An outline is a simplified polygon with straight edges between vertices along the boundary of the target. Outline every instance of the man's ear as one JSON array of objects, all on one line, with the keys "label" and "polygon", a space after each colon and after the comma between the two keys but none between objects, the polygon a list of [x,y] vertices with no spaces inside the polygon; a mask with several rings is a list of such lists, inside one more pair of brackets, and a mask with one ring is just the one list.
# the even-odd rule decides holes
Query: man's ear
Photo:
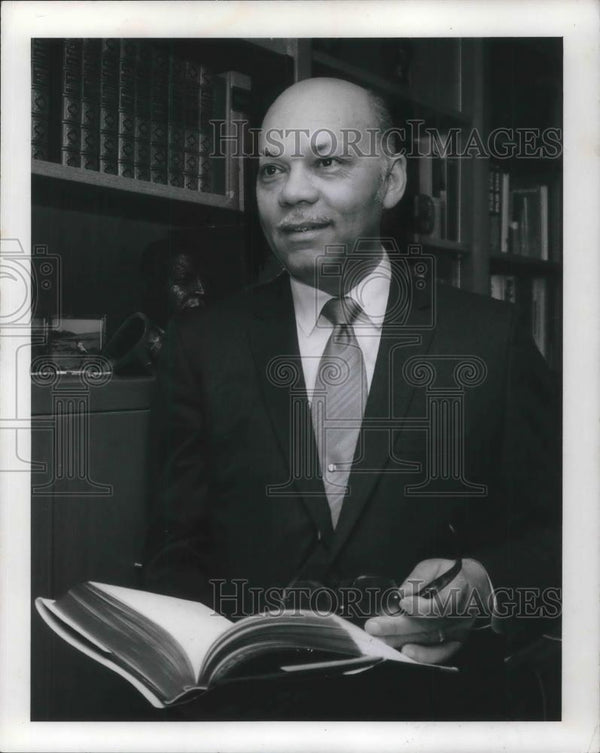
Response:
[{"label": "man's ear", "polygon": [[391,156],[385,179],[383,201],[383,207],[387,209],[393,208],[401,199],[405,191],[407,179],[406,160],[406,156],[398,154]]}]

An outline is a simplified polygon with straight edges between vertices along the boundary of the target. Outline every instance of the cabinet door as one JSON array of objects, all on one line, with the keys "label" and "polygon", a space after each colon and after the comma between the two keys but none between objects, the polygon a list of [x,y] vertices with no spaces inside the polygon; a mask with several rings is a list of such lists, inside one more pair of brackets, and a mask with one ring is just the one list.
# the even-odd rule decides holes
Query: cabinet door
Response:
[{"label": "cabinet door", "polygon": [[[45,465],[45,470],[32,474],[32,597],[40,595],[56,598],[81,580],[96,580],[128,586],[136,586],[135,561],[139,556],[144,534],[147,481],[147,442],[149,410],[130,411],[75,412],[63,417],[40,417],[39,427],[32,432],[32,458]],[[32,619],[32,719],[78,719],[143,718],[151,710],[143,699],[119,677],[92,662],[53,634],[34,611]]]}]

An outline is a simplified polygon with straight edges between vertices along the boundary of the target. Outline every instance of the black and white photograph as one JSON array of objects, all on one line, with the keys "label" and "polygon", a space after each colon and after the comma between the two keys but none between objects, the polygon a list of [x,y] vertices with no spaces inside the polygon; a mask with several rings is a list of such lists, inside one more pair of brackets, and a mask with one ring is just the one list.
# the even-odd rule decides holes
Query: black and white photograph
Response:
[{"label": "black and white photograph", "polygon": [[8,658],[0,702],[3,750],[399,750],[595,750],[598,743],[598,210],[598,7],[592,3],[569,4],[526,2],[475,6],[472,2],[4,3],[2,35],[2,358],[1,455],[3,569],[1,650]]}]

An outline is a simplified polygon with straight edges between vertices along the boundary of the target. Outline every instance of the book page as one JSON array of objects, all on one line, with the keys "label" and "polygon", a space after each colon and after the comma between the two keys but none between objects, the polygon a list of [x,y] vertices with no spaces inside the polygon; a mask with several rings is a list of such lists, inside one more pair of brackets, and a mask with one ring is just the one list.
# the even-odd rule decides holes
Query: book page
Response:
[{"label": "book page", "polygon": [[[35,601],[36,609],[44,621],[62,638],[69,644],[91,658],[120,675],[130,683],[156,708],[164,708],[165,704],[134,675],[99,651],[94,648],[92,644],[97,645],[103,651],[107,651],[94,639],[75,625],[70,622],[65,621],[63,615],[55,615],[52,601],[38,597]],[[86,640],[79,638],[77,633],[81,634]],[[69,631],[69,627],[74,628]]]},{"label": "book page", "polygon": [[201,603],[134,589],[94,582],[94,586],[112,596],[169,632],[185,651],[197,677],[204,657],[214,640],[231,626],[231,622]]},{"label": "book page", "polygon": [[458,671],[456,667],[441,665],[434,665],[415,661],[400,651],[390,646],[380,639],[368,633],[352,623],[336,615],[332,615],[333,619],[337,621],[350,636],[354,641],[363,655],[373,657],[377,657],[393,661],[412,664],[420,666],[429,666],[434,667],[439,670],[454,671]]}]

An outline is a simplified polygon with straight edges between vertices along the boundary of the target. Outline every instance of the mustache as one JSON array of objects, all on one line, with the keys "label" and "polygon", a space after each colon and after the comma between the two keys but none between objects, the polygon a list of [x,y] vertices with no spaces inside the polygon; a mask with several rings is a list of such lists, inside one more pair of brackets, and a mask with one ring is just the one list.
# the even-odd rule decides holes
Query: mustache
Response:
[{"label": "mustache", "polygon": [[288,216],[277,225],[277,228],[284,231],[289,230],[293,230],[299,227],[321,227],[331,223],[331,219],[326,216]]}]

